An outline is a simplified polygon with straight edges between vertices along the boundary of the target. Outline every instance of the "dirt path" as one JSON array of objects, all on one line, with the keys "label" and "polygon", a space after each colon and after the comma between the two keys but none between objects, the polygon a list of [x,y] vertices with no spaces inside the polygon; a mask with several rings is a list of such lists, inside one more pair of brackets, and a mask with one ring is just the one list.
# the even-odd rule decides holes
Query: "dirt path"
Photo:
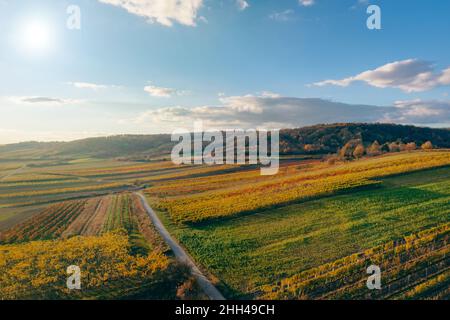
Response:
[{"label": "dirt path", "polygon": [[147,202],[146,198],[140,193],[135,193],[141,200],[155,227],[158,231],[162,237],[167,243],[170,247],[178,260],[183,263],[189,266],[191,270],[192,275],[196,278],[200,286],[208,297],[212,300],[226,300],[223,296],[207,277],[203,274],[195,263],[195,262],[170,234],[164,226],[159,218],[152,209]]}]

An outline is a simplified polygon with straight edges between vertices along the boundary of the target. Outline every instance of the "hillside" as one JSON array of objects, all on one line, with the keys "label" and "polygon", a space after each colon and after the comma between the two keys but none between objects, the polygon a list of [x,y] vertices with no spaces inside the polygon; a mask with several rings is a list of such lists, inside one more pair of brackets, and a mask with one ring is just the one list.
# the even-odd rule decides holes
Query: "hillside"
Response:
[{"label": "hillside", "polygon": [[335,153],[347,143],[353,140],[359,140],[366,146],[377,140],[381,145],[387,143],[400,141],[404,143],[414,142],[419,146],[427,141],[431,141],[433,145],[439,148],[450,148],[450,130],[446,129],[436,129],[420,127],[391,124],[367,124],[354,123],[350,124],[341,124],[319,125],[297,129],[292,129],[282,130],[280,135],[281,147],[281,152],[285,154],[298,153],[305,153],[305,145],[309,145],[313,152],[326,154],[331,153]]},{"label": "hillside", "polygon": [[[292,154],[306,154],[310,153],[323,154],[335,153],[349,141],[358,140],[367,146],[377,140],[380,144],[399,141],[404,143],[415,142],[419,145],[430,140],[434,146],[441,148],[450,148],[450,129],[437,129],[389,124],[368,124],[352,123],[350,124],[341,124],[319,125],[295,129],[283,129],[280,134],[280,152],[285,155]],[[50,142],[46,143],[34,142],[29,142],[0,146],[0,158],[16,159],[31,158],[46,158],[50,157],[67,158],[89,157],[104,158],[114,158],[118,157],[139,159],[152,158],[168,155],[174,145],[169,134],[161,134],[159,135],[124,135],[96,138],[91,138],[69,142]]]}]

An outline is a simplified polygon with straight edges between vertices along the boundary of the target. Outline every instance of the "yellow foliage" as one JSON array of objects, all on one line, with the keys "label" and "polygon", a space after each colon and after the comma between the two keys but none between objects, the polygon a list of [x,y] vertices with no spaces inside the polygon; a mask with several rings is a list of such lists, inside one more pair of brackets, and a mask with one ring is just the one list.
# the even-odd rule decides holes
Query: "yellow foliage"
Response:
[{"label": "yellow foliage", "polygon": [[[417,152],[376,158],[333,166],[324,166],[319,164],[316,168],[307,169],[296,173],[282,174],[276,176],[255,181],[253,174],[243,174],[243,180],[251,179],[252,183],[244,183],[231,187],[178,197],[161,199],[159,204],[162,208],[167,210],[174,220],[180,222],[199,222],[207,219],[223,217],[237,214],[243,212],[250,212],[267,208],[273,206],[324,195],[347,189],[374,184],[378,183],[375,178],[441,166],[450,164],[450,152]],[[222,177],[217,175],[215,183],[220,184]],[[179,181],[179,186],[186,185],[186,181]]]},{"label": "yellow foliage", "polygon": [[[25,244],[0,246],[0,299],[55,298],[82,298],[98,291],[114,289],[119,289],[137,281],[141,283],[151,282],[158,272],[163,271],[169,267],[169,261],[167,257],[158,252],[153,252],[147,256],[133,256],[129,254],[129,241],[126,235],[118,233],[109,233],[99,237],[75,237],[67,240],[30,242]],[[66,288],[66,280],[69,275],[66,272],[67,266],[75,265],[81,268],[82,292],[70,291]]]}]

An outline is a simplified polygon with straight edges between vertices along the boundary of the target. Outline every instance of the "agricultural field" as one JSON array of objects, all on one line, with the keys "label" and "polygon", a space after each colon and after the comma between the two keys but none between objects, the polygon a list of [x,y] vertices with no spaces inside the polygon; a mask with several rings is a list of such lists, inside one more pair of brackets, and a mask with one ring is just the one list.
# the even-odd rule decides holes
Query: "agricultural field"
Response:
[{"label": "agricultural field", "polygon": [[[195,184],[192,189],[201,188],[202,192],[176,197],[166,197],[159,202],[160,208],[167,210],[173,220],[180,222],[195,223],[210,219],[225,217],[272,208],[301,200],[305,200],[360,188],[371,188],[380,183],[375,178],[447,165],[449,161],[449,154],[445,152],[434,152],[432,153],[417,153],[371,159],[363,162],[346,163],[334,166],[325,167],[321,164],[311,168],[298,168],[297,172],[286,174],[289,170],[285,168],[276,177],[258,181],[252,174],[244,175],[239,183],[227,176],[220,176],[210,179],[209,187],[205,188],[204,184]],[[170,184],[171,189],[157,188],[150,188],[148,192],[149,196],[164,192],[166,196],[169,191],[175,191],[178,184],[184,194],[189,193],[185,185],[193,185],[181,180],[174,184]],[[215,189],[213,185],[223,185],[221,189]]]},{"label": "agricultural field", "polygon": [[[184,282],[187,273],[159,251],[155,251],[146,256],[135,256],[130,254],[130,245],[127,235],[122,233],[109,233],[98,237],[74,237],[64,240],[42,241],[36,241],[18,244],[0,246],[0,299],[90,299],[159,298],[171,299],[175,298],[177,284]],[[65,284],[67,276],[66,269],[61,266],[77,265],[83,272],[84,279],[88,279],[81,291],[67,289]]]},{"label": "agricultural field", "polygon": [[[190,297],[205,298],[185,267],[176,262],[168,246],[156,230],[137,194],[143,192],[170,233],[185,248],[205,274],[209,276],[226,298],[277,299],[449,299],[449,278],[448,237],[450,218],[450,151],[434,150],[386,154],[359,160],[330,163],[319,157],[284,157],[279,172],[276,176],[261,176],[257,166],[176,166],[167,161],[142,162],[83,158],[76,160],[32,160],[16,163],[4,160],[0,169],[0,262],[2,274],[3,298],[9,299],[30,297],[58,299],[153,298],[173,299]],[[73,295],[60,287],[66,272],[53,267],[67,264],[96,265],[89,272],[90,283],[83,294]],[[369,264],[378,264],[384,271],[383,290],[368,294],[365,285],[366,269]],[[118,268],[107,269],[107,264],[114,264]],[[103,281],[109,284],[102,289],[99,284]],[[41,272],[38,265],[47,267]],[[118,256],[110,253],[118,249]]]},{"label": "agricultural field", "polygon": [[141,163],[125,161],[109,160],[81,159],[68,161],[33,161],[19,165],[6,161],[2,163],[5,173],[0,175],[0,231],[19,223],[25,219],[38,212],[41,207],[60,202],[103,196],[115,193],[136,191],[160,181],[172,181],[182,178],[207,175],[212,173],[242,170],[238,167],[230,166],[211,167],[175,166],[169,161]]},{"label": "agricultural field", "polygon": [[[49,206],[25,221],[5,231],[0,233],[0,260],[1,282],[0,299],[99,299],[130,298],[175,299],[177,295],[177,288],[187,282],[191,281],[187,269],[170,258],[169,250],[154,228],[138,197],[130,193],[118,193],[110,195],[80,200],[66,201]],[[83,276],[89,280],[82,292],[71,292],[65,287],[66,272],[61,266],[76,265],[88,273]]]},{"label": "agricultural field", "polygon": [[[321,162],[313,163],[304,171],[286,167],[289,175],[284,175],[282,170],[278,176],[258,185],[257,178],[250,172],[244,175],[241,181],[232,175],[211,176],[188,189],[186,181],[180,180],[147,189],[148,200],[158,208],[160,217],[196,260],[221,281],[221,289],[228,297],[239,298],[308,299],[371,298],[448,298],[448,239],[448,224],[450,220],[450,153],[443,152],[421,152],[390,155],[330,166]],[[379,262],[384,256],[370,256],[347,272],[355,273],[353,279],[355,286],[336,293],[334,287],[324,288],[325,292],[302,291],[305,281],[301,276],[321,270],[326,283],[337,277],[347,282],[346,273],[336,274],[336,263],[348,261],[372,251],[377,252],[379,247],[393,247],[394,253],[385,251],[391,262],[385,268],[390,270],[385,280],[393,284],[403,283],[401,287],[370,298],[360,292],[362,279],[367,277],[365,268],[369,260]],[[435,230],[442,230],[437,236],[440,242],[421,245],[421,239],[411,244],[406,239],[432,234]],[[419,269],[414,266],[416,262],[429,271],[429,275],[417,277]],[[222,179],[230,182],[228,189],[215,189]],[[396,281],[405,275],[411,275],[407,283]],[[183,195],[177,195],[176,188],[184,191]],[[404,256],[400,255],[404,248],[407,252]],[[219,204],[214,211],[212,203]],[[417,251],[407,251],[417,246]],[[354,184],[355,179],[364,183]],[[297,283],[289,288],[286,284]],[[174,210],[173,203],[180,207]],[[254,197],[260,201],[252,203]],[[285,198],[295,194],[295,198]],[[333,189],[329,189],[329,180]]]},{"label": "agricultural field", "polygon": [[[276,286],[266,286],[262,288],[264,299],[356,299],[360,298],[373,299],[405,298],[412,299],[424,298],[431,299],[445,298],[450,292],[449,286],[450,282],[450,259],[446,258],[450,250],[448,244],[450,233],[450,223],[442,226],[430,229],[406,237],[400,241],[387,243],[324,265],[306,271],[292,277],[281,280]],[[359,271],[375,264],[384,270],[385,287],[378,291],[368,291],[366,285],[366,277]]]}]

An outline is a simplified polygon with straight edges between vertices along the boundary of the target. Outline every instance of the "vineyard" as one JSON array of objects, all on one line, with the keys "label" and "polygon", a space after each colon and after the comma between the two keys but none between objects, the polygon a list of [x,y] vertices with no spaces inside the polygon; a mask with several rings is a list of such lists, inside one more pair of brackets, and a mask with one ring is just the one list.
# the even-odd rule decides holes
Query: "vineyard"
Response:
[{"label": "vineyard", "polygon": [[[216,219],[200,224],[180,224],[169,212],[162,210],[158,213],[168,228],[189,251],[191,255],[224,283],[222,289],[231,298],[254,298],[301,299],[384,298],[417,297],[416,291],[421,293],[420,298],[430,298],[446,296],[448,271],[444,265],[434,263],[443,257],[448,248],[444,242],[430,242],[430,246],[410,252],[412,256],[401,255],[401,268],[394,269],[398,256],[393,256],[385,265],[373,255],[372,260],[365,260],[361,267],[352,270],[355,284],[353,290],[339,292],[328,289],[324,292],[315,291],[307,285],[305,291],[286,292],[279,284],[285,279],[293,279],[304,272],[331,265],[337,261],[351,262],[353,258],[382,246],[395,244],[398,252],[407,237],[426,237],[430,229],[448,226],[450,211],[450,167],[446,153],[411,153],[365,160],[336,166],[328,166],[322,163],[312,164],[304,174],[289,167],[289,175],[297,174],[296,181],[301,177],[313,177],[326,173],[347,171],[370,176],[376,187],[351,189],[351,192],[334,192],[325,197],[319,196],[269,209],[259,209],[248,215],[234,215],[232,219]],[[379,262],[382,267],[392,273],[384,272],[384,284],[393,283],[388,292],[382,292],[380,296],[368,297],[365,282],[357,282],[367,278],[366,268],[368,262]],[[159,200],[153,187],[148,189],[150,201],[190,201],[200,195],[194,192]],[[410,275],[408,283],[394,282],[402,271]],[[333,268],[324,275],[324,281],[331,284]],[[178,185],[183,188],[181,180],[168,184],[171,190]],[[230,175],[218,175],[207,178],[218,181]],[[254,193],[246,192],[242,199],[251,199]],[[428,277],[420,270],[425,264],[428,268]],[[237,188],[241,189],[245,181],[236,181]],[[438,239],[448,238],[448,228],[443,236]],[[323,181],[314,177],[311,182]],[[267,201],[260,197],[261,202]]]},{"label": "vineyard", "polygon": [[[41,161],[35,160],[33,163],[21,166],[13,163],[4,163],[5,175],[0,174],[0,231],[22,221],[28,215],[19,213],[29,211],[36,207],[61,202],[96,196],[101,196],[116,192],[136,191],[137,189],[164,181],[175,181],[179,179],[207,176],[211,174],[242,171],[241,167],[229,166],[176,166],[168,161],[141,163],[122,161],[81,159],[69,161]],[[11,217],[12,221],[5,221]],[[16,211],[20,214],[12,214]]]},{"label": "vineyard", "polygon": [[73,201],[52,206],[46,209],[41,213],[22,224],[20,224],[9,230],[1,234],[0,240],[5,243],[9,243],[29,241],[40,240],[55,239],[60,237],[71,223],[76,220],[78,216],[82,213],[86,205],[86,201]]},{"label": "vineyard", "polygon": [[[0,273],[0,299],[94,299],[134,298],[172,299],[176,298],[177,288],[190,280],[188,270],[166,255],[168,248],[154,228],[138,197],[128,192],[85,200],[69,201],[50,206],[26,221],[0,234]],[[76,292],[65,289],[66,270],[62,266],[77,265],[83,271],[84,286],[82,291]]]},{"label": "vineyard", "polygon": [[139,252],[143,254],[147,253],[149,249],[149,244],[153,249],[157,249],[162,251],[166,251],[169,249],[163,243],[162,239],[158,236],[152,225],[148,216],[140,200],[136,195],[126,194],[113,195],[108,210],[105,222],[102,229],[102,233],[121,229],[125,230],[129,236],[129,238],[133,252]]},{"label": "vineyard", "polygon": [[[43,299],[178,298],[197,294],[188,291],[194,286],[186,269],[175,262],[167,245],[156,230],[136,192],[142,190],[172,236],[183,245],[199,265],[219,283],[219,288],[227,298],[278,299],[448,299],[450,280],[448,254],[450,204],[450,152],[434,150],[390,154],[353,161],[328,162],[317,158],[285,158],[276,176],[261,176],[257,166],[176,166],[167,161],[147,162],[84,159],[63,161],[36,161],[28,165],[5,163],[0,172],[0,232],[0,299],[33,298]],[[65,289],[66,265],[80,265],[88,281],[81,292],[70,292]],[[382,271],[382,290],[368,291],[366,287],[367,267],[372,264],[379,265]]]},{"label": "vineyard", "polygon": [[[254,169],[248,168],[244,171],[240,169],[236,172],[218,174],[218,172],[213,172],[208,176],[165,181],[154,185],[146,189],[146,193],[152,197],[176,197],[180,195],[184,195],[202,193],[208,191],[223,189],[227,189],[231,187],[241,186],[267,181],[267,177],[261,176],[260,169]],[[292,162],[282,163],[276,178],[285,177],[296,175],[300,172],[308,170],[312,168],[317,171],[320,168],[327,168],[328,165],[318,160],[305,161],[298,162]]]},{"label": "vineyard", "polygon": [[63,188],[53,189],[47,190],[31,191],[10,193],[6,193],[0,194],[0,199],[9,199],[38,196],[46,196],[56,194],[60,195],[61,194],[72,193],[87,192],[107,190],[111,190],[123,188],[126,185],[119,183],[108,183],[104,184],[90,186],[86,186]]},{"label": "vineyard", "polygon": [[47,240],[61,238],[67,238],[78,235],[87,236],[97,236],[112,231],[125,230],[129,236],[133,247],[137,250],[144,250],[145,254],[149,249],[149,244],[156,248],[165,248],[161,241],[155,234],[149,218],[137,196],[129,193],[121,193],[119,194],[93,198],[86,200],[69,201],[50,206],[26,221],[0,233],[0,243],[13,243],[40,240]]},{"label": "vineyard", "polygon": [[[265,286],[261,288],[261,298],[266,299],[390,299],[400,298],[421,299],[450,298],[450,293],[447,289],[449,284],[450,260],[449,254],[450,248],[449,238],[450,234],[450,223],[440,227],[438,227],[408,236],[398,241],[390,242],[312,269],[305,271],[300,274],[280,281],[274,286]],[[365,271],[370,265],[375,265],[381,268],[383,283],[381,290],[367,291],[366,281],[367,277]]]},{"label": "vineyard", "polygon": [[[294,202],[332,194],[338,192],[357,188],[373,186],[379,183],[375,178],[449,165],[450,161],[450,156],[448,152],[434,153],[419,153],[412,155],[408,154],[394,157],[384,157],[376,159],[324,168],[320,165],[315,169],[311,169],[288,175],[281,174],[267,181],[255,182],[252,174],[243,177],[243,180],[249,179],[251,183],[243,183],[223,189],[203,192],[180,197],[164,198],[159,200],[159,207],[166,210],[174,221],[181,222],[195,223],[214,218],[220,218],[248,212],[276,207]],[[154,196],[158,191],[150,188],[147,195]],[[180,180],[179,184],[184,191],[186,183]],[[218,175],[216,183],[220,184],[223,177]],[[175,186],[171,183],[172,191]],[[203,184],[198,186],[203,189]],[[229,183],[225,181],[225,186]]]},{"label": "vineyard", "polygon": [[[0,299],[119,299],[138,297],[144,298],[171,299],[176,298],[176,288],[186,280],[186,270],[172,262],[160,252],[155,251],[146,256],[134,256],[129,254],[130,250],[128,237],[121,233],[109,233],[99,237],[75,237],[65,240],[37,241],[20,244],[0,246]],[[84,280],[82,290],[68,290],[66,286],[67,273],[66,268],[71,265],[77,265],[80,269]]]}]

